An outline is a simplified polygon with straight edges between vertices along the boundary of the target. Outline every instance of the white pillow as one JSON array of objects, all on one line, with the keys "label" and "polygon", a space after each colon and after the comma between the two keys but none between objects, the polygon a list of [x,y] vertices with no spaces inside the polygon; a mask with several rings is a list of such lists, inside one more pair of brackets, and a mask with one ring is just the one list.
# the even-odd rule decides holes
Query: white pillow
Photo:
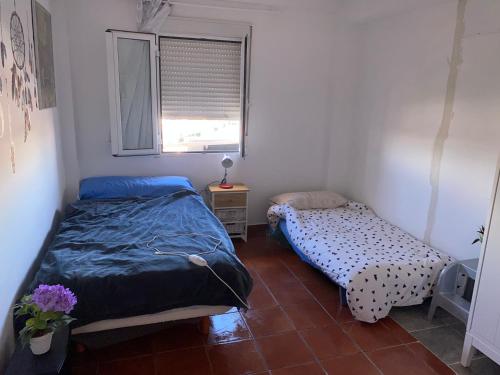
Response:
[{"label": "white pillow", "polygon": [[270,199],[273,204],[287,204],[296,209],[302,210],[311,209],[319,209],[336,208],[344,205],[347,203],[347,199],[334,192],[328,191],[315,191],[311,192],[302,192],[286,193],[275,196]]}]

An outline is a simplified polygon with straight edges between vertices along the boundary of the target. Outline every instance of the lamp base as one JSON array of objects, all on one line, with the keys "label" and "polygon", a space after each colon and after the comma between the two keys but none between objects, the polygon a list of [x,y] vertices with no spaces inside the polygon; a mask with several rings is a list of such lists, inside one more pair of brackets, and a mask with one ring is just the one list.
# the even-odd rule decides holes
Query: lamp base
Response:
[{"label": "lamp base", "polygon": [[222,189],[231,189],[235,186],[232,184],[224,183],[220,183],[222,184],[219,184],[219,187]]}]

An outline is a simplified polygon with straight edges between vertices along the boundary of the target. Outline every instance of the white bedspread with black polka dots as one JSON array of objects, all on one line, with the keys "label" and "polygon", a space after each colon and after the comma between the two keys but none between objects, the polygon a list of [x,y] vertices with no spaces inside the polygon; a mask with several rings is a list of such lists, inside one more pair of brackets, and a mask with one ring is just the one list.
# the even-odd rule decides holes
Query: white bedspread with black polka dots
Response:
[{"label": "white bedspread with black polka dots", "polygon": [[280,220],[286,220],[287,228],[294,244],[333,281],[346,289],[349,308],[356,319],[366,322],[374,322],[388,315],[392,306],[408,306],[422,303],[424,298],[430,295],[440,271],[454,259],[447,255],[428,246],[397,227],[380,218],[364,204],[351,201],[344,206],[332,209],[297,210],[287,205],[274,205],[269,208],[268,219],[272,227],[276,228]]}]

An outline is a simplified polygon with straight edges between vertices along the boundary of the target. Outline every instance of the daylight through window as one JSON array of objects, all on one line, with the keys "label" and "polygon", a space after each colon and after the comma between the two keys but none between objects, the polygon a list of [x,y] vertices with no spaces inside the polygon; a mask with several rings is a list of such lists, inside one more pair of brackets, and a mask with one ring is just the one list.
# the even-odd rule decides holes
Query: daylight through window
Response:
[{"label": "daylight through window", "polygon": [[243,87],[244,71],[242,42],[236,41],[228,41],[169,37],[160,37],[160,78],[162,138],[163,152],[240,152],[242,133],[242,103],[244,103]]}]

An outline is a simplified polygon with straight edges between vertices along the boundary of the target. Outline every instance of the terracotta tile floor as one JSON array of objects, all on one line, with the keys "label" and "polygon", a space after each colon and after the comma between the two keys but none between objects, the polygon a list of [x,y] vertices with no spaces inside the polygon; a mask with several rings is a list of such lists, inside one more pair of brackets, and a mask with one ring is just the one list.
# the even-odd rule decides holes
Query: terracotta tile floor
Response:
[{"label": "terracotta tile floor", "polygon": [[[255,231],[249,238],[248,243],[236,243],[238,254],[251,273],[255,284],[253,292],[249,299],[251,308],[246,312],[234,310],[211,318],[212,326],[208,336],[203,336],[196,328],[196,320],[160,325],[148,334],[110,345],[100,349],[90,349],[81,354],[73,353],[70,362],[74,374],[159,375],[218,375],[263,374],[273,375],[358,374],[363,375],[378,374],[431,375],[455,373],[393,320],[389,317],[375,324],[366,324],[354,321],[347,307],[339,305],[338,288],[319,273],[299,260],[295,254],[275,241],[266,237],[264,231]],[[103,333],[103,340],[108,342],[113,333]]]}]

